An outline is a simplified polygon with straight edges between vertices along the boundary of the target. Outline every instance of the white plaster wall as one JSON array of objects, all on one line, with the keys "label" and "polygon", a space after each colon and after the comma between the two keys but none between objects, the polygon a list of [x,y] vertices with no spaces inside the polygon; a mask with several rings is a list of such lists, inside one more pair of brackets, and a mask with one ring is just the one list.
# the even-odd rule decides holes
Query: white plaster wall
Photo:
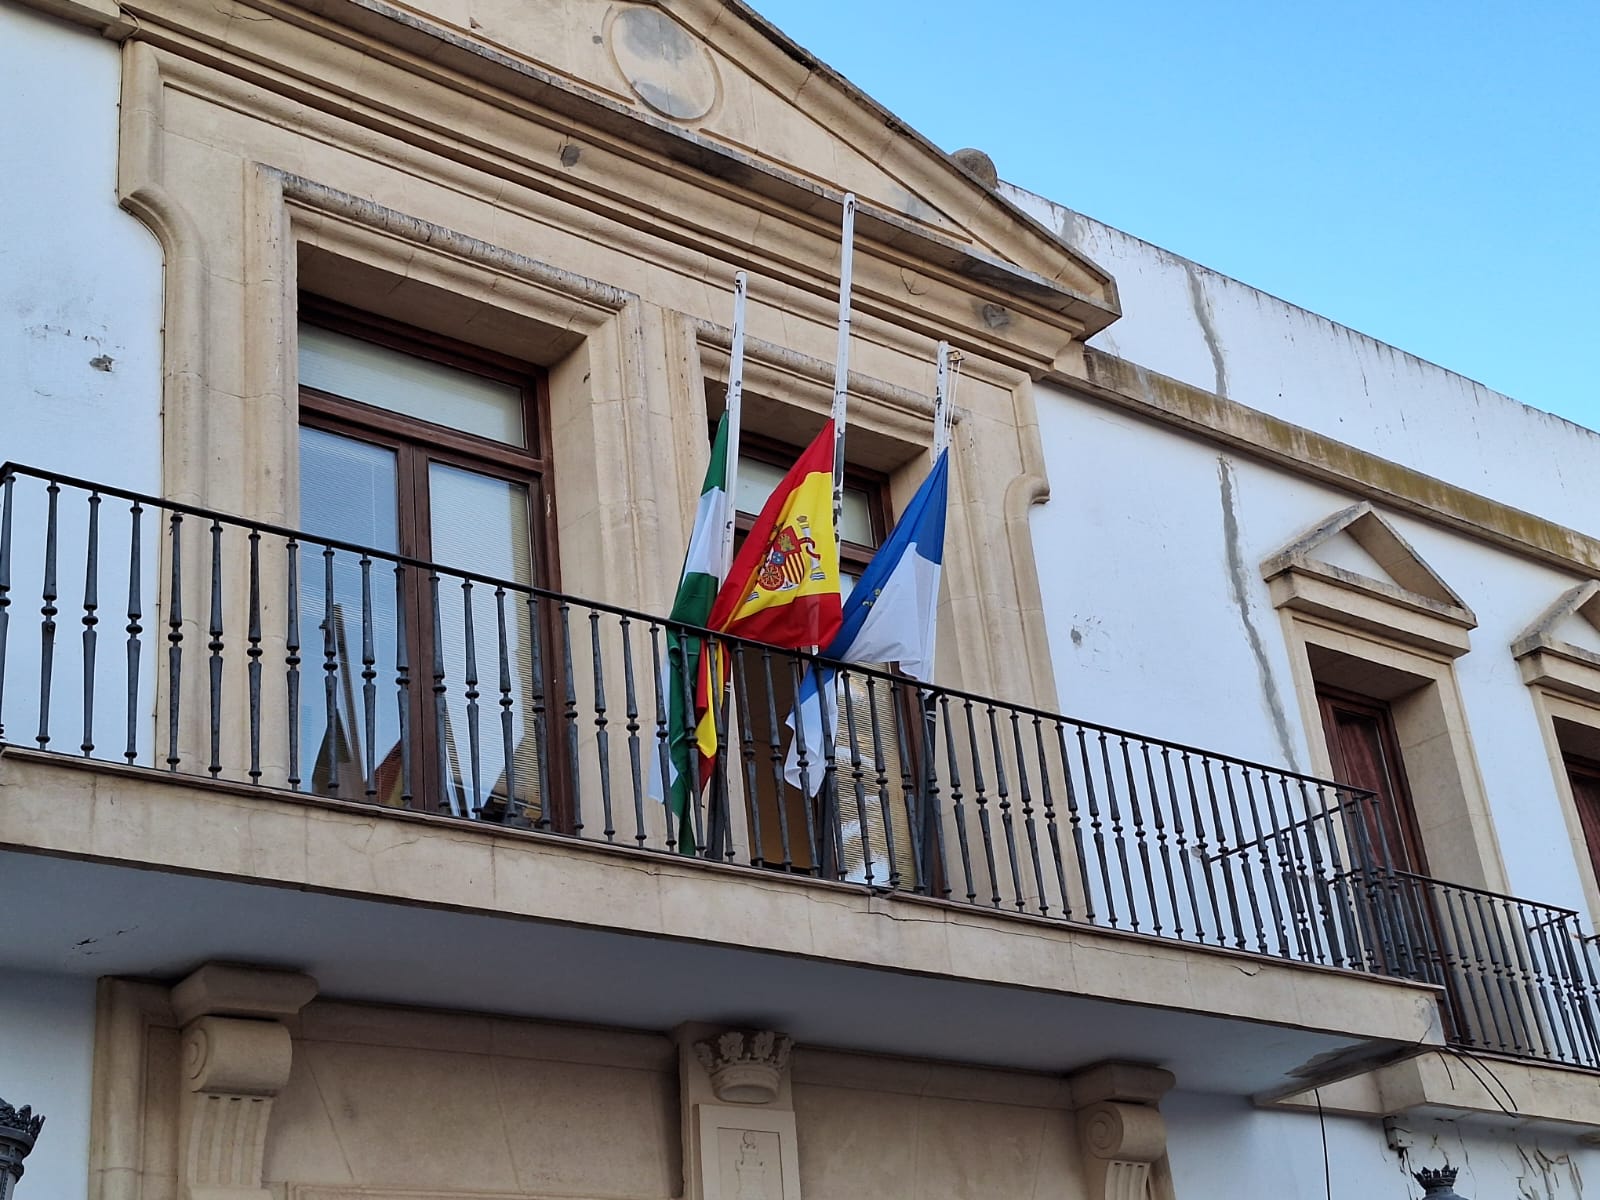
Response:
[{"label": "white plaster wall", "polygon": [[1600,435],[1511,398],[1040,197],[1003,184],[1003,193],[1116,278],[1125,315],[1089,343],[1140,365],[1584,532],[1600,532],[1590,484],[1600,470]]},{"label": "white plaster wall", "polygon": [[[0,1],[0,245],[0,459],[150,494],[160,493],[162,256],[154,236],[116,203],[120,58],[118,46],[90,31]],[[44,496],[41,484],[20,476],[14,488],[11,628],[3,718],[7,738],[25,743],[39,734],[40,616],[44,574]],[[65,491],[60,498],[58,579],[60,627],[56,640],[49,736],[51,748],[74,749],[86,738],[83,727],[81,625],[85,587],[88,503],[85,493]],[[122,748],[127,686],[120,643],[127,612],[129,508],[110,500],[101,509],[99,599],[101,623],[93,738],[102,749]],[[147,634],[136,711],[148,713],[153,682],[152,619],[157,519],[145,513],[143,598]]]},{"label": "white plaster wall", "polygon": [[[1409,1172],[1425,1167],[1457,1166],[1457,1191],[1473,1200],[1582,1200],[1584,1176],[1593,1179],[1600,1170],[1600,1150],[1552,1134],[1493,1129],[1418,1117],[1405,1119],[1415,1141],[1406,1161],[1387,1149],[1381,1122],[1329,1114],[1321,1122],[1315,1113],[1261,1110],[1238,1098],[1178,1092],[1165,1097],[1161,1106],[1167,1121],[1170,1160],[1179,1197],[1257,1197],[1287,1200],[1404,1200],[1422,1193]],[[1325,1128],[1329,1168],[1325,1175],[1323,1149]]]},{"label": "white plaster wall", "polygon": [[[1035,391],[1052,495],[1031,517],[1061,707],[1074,716],[1305,771],[1312,766],[1282,625],[1259,566],[1299,534],[1357,499],[1051,386]],[[1578,868],[1532,702],[1508,649],[1516,634],[1576,579],[1423,522],[1385,513],[1402,534],[1475,611],[1480,623],[1455,668],[1513,893],[1586,912]]]},{"label": "white plaster wall", "polygon": [[47,1119],[35,1150],[25,1162],[25,1176],[18,1190],[20,1196],[51,1200],[82,1200],[87,1194],[90,1113],[96,982],[91,978],[8,972],[0,969],[0,1097],[17,1106],[28,1104]]},{"label": "white plaster wall", "polygon": [[159,491],[162,257],[152,234],[117,206],[115,189],[120,75],[120,49],[104,37],[0,1],[0,230],[0,431],[0,457],[147,492]]}]

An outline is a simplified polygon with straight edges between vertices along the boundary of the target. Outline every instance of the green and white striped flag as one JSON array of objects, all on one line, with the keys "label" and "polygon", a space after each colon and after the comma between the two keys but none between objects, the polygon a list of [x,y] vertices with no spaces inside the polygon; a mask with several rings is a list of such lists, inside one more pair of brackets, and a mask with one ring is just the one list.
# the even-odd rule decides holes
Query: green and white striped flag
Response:
[{"label": "green and white striped flag", "polygon": [[[729,413],[719,421],[670,620],[698,626],[706,625],[725,570],[724,533],[733,502],[728,490]],[[699,774],[695,697],[703,640],[681,636],[668,629],[670,676],[668,805],[675,819],[679,852],[696,854],[694,831],[690,814]]]}]

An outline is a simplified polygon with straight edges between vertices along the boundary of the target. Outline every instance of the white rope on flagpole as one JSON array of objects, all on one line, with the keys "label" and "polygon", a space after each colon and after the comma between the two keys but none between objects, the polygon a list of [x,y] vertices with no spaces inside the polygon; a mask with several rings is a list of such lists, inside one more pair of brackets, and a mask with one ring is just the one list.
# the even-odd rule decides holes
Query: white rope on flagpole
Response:
[{"label": "white rope on flagpole", "polygon": [[940,454],[948,447],[953,419],[955,386],[963,357],[961,351],[952,349],[946,341],[938,343],[931,457],[936,462]]},{"label": "white rope on flagpole", "polygon": [[837,539],[842,542],[841,524],[843,503],[846,415],[848,388],[848,355],[851,319],[851,294],[853,263],[853,233],[857,202],[854,193],[846,193],[843,201],[838,330],[832,412],[835,438],[833,484],[834,527]]},{"label": "white rope on flagpole", "polygon": [[722,538],[719,581],[725,580],[732,563],[737,511],[737,487],[742,406],[746,314],[747,272],[740,271],[735,274],[733,320],[730,348],[730,362],[725,407],[728,423],[728,433],[724,483],[727,499]]}]

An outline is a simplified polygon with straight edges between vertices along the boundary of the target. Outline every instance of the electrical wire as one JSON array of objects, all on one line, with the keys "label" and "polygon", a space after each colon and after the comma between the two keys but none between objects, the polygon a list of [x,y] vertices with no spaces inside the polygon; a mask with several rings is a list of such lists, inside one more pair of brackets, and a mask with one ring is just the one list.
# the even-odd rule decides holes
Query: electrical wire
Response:
[{"label": "electrical wire", "polygon": [[1312,1089],[1319,1121],[1325,1181],[1325,1193],[1327,1200],[1332,1200],[1331,1181],[1331,1170],[1325,1118],[1323,1107],[1320,1097],[1320,1089]]}]

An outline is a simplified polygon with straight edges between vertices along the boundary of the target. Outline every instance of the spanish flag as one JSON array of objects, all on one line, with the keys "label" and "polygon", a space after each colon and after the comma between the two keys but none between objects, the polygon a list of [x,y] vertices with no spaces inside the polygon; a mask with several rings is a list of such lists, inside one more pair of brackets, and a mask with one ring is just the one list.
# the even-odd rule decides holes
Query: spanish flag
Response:
[{"label": "spanish flag", "polygon": [[841,626],[841,609],[838,541],[834,524],[833,503],[834,426],[829,422],[795,463],[767,501],[739,551],[716,598],[707,623],[709,627],[731,635],[792,649],[827,645]]}]

